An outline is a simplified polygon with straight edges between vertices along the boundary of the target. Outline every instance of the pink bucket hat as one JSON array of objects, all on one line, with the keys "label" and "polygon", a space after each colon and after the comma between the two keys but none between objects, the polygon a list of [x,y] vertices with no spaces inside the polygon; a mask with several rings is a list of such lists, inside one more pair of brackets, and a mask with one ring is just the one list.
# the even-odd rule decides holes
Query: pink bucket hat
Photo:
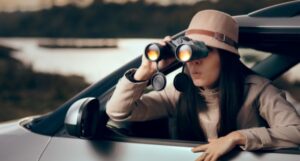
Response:
[{"label": "pink bucket hat", "polygon": [[214,10],[204,10],[197,13],[196,14],[192,19],[185,33],[186,36],[194,40],[202,41],[208,46],[226,50],[235,54],[239,55],[238,50],[238,37],[239,27],[237,22],[229,15],[223,12],[218,11]]}]

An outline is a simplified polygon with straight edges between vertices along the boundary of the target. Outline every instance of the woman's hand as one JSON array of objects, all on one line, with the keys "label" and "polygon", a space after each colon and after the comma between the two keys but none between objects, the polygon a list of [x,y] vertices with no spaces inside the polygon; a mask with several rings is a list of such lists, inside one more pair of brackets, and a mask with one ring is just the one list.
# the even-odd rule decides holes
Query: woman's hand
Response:
[{"label": "woman's hand", "polygon": [[244,145],[246,140],[245,136],[241,134],[238,132],[231,132],[231,133],[223,137],[221,137],[217,139],[211,139],[207,140],[210,142],[207,144],[198,146],[193,148],[192,150],[194,153],[197,152],[205,152],[195,161],[215,161],[220,157],[230,151],[237,145]]},{"label": "woman's hand", "polygon": [[[138,81],[146,80],[150,79],[150,78],[156,71],[156,62],[152,62],[147,59],[143,53],[142,62],[140,66],[137,70],[134,76],[134,79]],[[159,69],[161,69],[171,64],[175,59],[176,58],[169,58],[171,59],[167,59],[159,61]],[[166,36],[163,40],[159,42],[162,46],[166,45],[166,42],[171,41],[171,37],[170,36]]]}]

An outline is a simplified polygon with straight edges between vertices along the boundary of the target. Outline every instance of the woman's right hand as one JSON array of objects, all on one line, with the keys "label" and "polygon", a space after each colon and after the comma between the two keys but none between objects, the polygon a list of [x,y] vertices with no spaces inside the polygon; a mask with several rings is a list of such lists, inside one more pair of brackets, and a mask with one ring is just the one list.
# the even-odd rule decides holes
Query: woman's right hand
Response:
[{"label": "woman's right hand", "polygon": [[[151,77],[156,71],[156,62],[152,62],[147,59],[143,53],[142,60],[142,62],[140,66],[137,70],[134,76],[134,79],[138,81],[140,81],[149,80]],[[167,59],[161,60],[160,59],[158,66],[159,64],[159,69],[166,67],[172,63],[175,59],[176,58],[172,57]],[[166,36],[163,40],[158,43],[164,46],[165,45],[167,44],[165,43],[171,41],[171,37],[170,36]]]}]

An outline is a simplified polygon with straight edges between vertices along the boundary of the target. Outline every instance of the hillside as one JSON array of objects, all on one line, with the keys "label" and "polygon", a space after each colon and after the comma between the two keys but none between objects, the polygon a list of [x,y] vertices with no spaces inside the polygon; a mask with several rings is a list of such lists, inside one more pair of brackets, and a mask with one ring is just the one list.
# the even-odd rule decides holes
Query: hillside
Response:
[{"label": "hillside", "polygon": [[104,3],[100,0],[96,0],[93,4],[85,8],[79,8],[74,6],[56,7],[46,10],[31,12],[0,13],[0,37],[74,37],[105,38],[138,37],[145,37],[149,38],[158,37],[162,37],[176,33],[186,28],[191,18],[197,11],[205,9],[215,9],[226,12],[232,15],[246,14],[258,9],[290,0],[262,0],[258,1],[248,0],[235,0],[221,0],[217,3],[206,1],[201,1],[193,5],[181,5],[161,6],[154,4],[148,4],[143,1],[134,2],[124,4]]},{"label": "hillside", "polygon": [[80,91],[88,85],[82,77],[76,76],[64,76],[56,74],[52,74],[37,72],[33,71],[31,67],[23,64],[18,60],[13,58],[10,54],[14,49],[9,48],[0,46],[0,106],[1,110],[0,115],[0,121],[4,121],[23,117],[31,115],[42,114],[53,110]]}]

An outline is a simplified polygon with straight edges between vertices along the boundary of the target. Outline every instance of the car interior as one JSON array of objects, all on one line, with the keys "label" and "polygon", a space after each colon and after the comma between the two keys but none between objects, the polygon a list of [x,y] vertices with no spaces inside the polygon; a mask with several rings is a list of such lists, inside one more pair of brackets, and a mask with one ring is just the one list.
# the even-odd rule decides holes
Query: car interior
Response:
[{"label": "car interior", "polygon": [[[171,139],[169,133],[169,127],[173,125],[171,125],[171,120],[167,118],[163,118],[161,119],[142,122],[125,122],[121,123],[112,121],[108,121],[107,127],[114,131],[118,135],[128,137],[153,138],[166,139]],[[299,63],[299,58],[296,58],[290,55],[285,55],[280,53],[278,54],[269,54],[269,56],[258,62],[252,67],[252,70],[259,74],[272,80],[276,79],[289,69],[295,65]],[[176,64],[172,64],[174,66],[164,71],[165,73],[169,73],[175,69]],[[152,90],[150,84],[147,91]],[[177,69],[174,73],[178,73]],[[171,78],[169,82],[173,80]],[[103,101],[105,102],[107,101],[102,99]]]}]

